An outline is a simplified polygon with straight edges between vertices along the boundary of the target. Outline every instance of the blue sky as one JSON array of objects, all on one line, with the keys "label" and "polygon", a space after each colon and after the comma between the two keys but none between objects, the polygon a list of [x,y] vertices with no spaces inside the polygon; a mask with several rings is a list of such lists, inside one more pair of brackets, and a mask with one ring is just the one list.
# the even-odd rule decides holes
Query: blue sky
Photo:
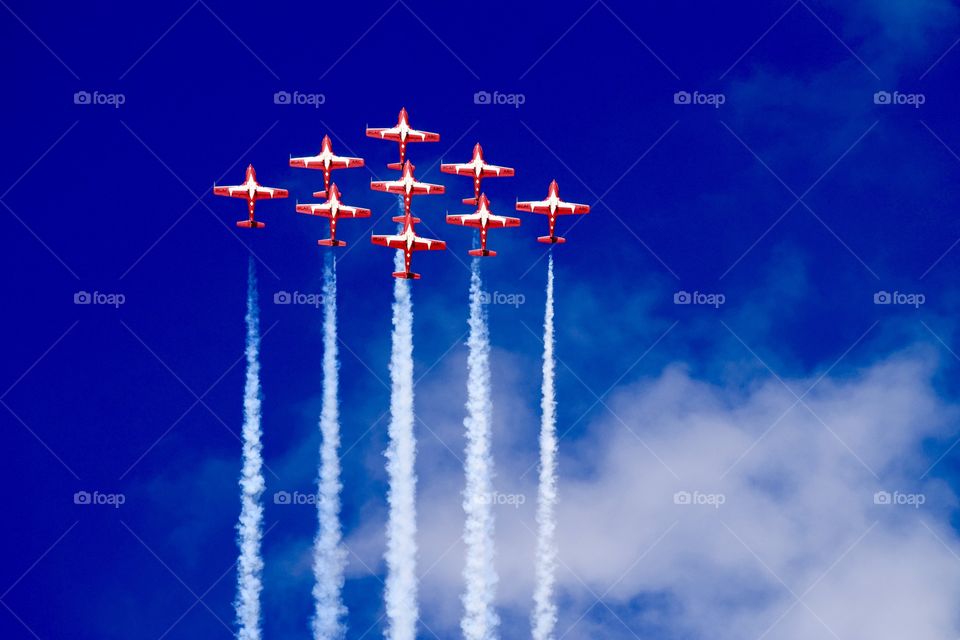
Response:
[{"label": "blue sky", "polygon": [[[958,632],[957,396],[960,136],[955,107],[960,9],[945,0],[910,2],[581,3],[490,3],[478,8],[440,3],[231,4],[203,1],[147,6],[111,3],[55,8],[10,1],[0,13],[6,84],[2,256],[8,312],[0,414],[10,458],[1,471],[7,503],[0,588],[0,635],[6,638],[229,637],[233,622],[247,256],[257,256],[263,327],[264,448],[267,467],[264,628],[266,638],[309,636],[313,508],[272,504],[275,491],[310,493],[315,475],[320,387],[320,309],[272,304],[276,291],[320,292],[325,223],[293,214],[292,198],[309,201],[322,176],[286,166],[288,156],[314,154],[329,133],[338,152],[365,157],[369,168],[334,174],[346,202],[373,209],[372,219],[344,223],[337,234],[350,244],[339,263],[345,531],[352,556],[345,593],[350,639],[381,634],[386,425],[392,255],[366,238],[390,230],[392,197],[369,191],[368,180],[387,177],[397,147],[363,137],[364,126],[390,126],[405,105],[415,126],[442,133],[441,143],[409,148],[420,178],[447,185],[448,195],[413,201],[425,234],[448,241],[448,252],[415,255],[414,302],[419,458],[423,638],[458,633],[462,467],[469,232],[441,222],[472,189],[468,180],[440,174],[437,162],[465,161],[479,140],[490,162],[517,167],[517,178],[484,183],[495,212],[509,214],[515,200],[541,198],[555,177],[565,198],[593,205],[593,214],[559,223],[569,242],[556,250],[561,504],[560,636],[587,637],[944,637]],[[533,499],[545,268],[542,218],[520,214],[522,227],[491,234],[498,257],[483,263],[488,290],[523,297],[520,305],[491,305],[498,490],[529,499],[497,512],[502,636],[524,636],[531,602]],[[252,161],[262,183],[291,189],[291,201],[261,203],[262,234],[236,230],[244,204],[211,196],[212,183],[237,184]],[[720,509],[674,504],[677,491],[726,496]],[[121,507],[73,504],[77,491],[124,496]],[[724,295],[720,307],[674,304],[680,291]],[[79,291],[123,295],[122,306],[73,304]],[[320,107],[274,103],[277,91],[324,96]],[[921,506],[873,504],[876,491],[925,497]],[[123,105],[74,104],[78,91],[123,96]],[[475,103],[479,91],[523,96],[522,106]],[[922,295],[923,304],[874,304],[878,292]],[[676,104],[682,91],[723,105]]]}]

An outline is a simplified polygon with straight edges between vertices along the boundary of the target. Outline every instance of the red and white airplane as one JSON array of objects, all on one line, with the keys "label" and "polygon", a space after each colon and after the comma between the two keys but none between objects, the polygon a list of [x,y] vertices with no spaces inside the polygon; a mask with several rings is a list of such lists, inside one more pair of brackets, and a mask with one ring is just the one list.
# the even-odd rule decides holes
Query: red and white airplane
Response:
[{"label": "red and white airplane", "polygon": [[496,252],[486,248],[487,238],[487,230],[493,228],[500,228],[517,227],[522,222],[517,218],[495,215],[489,211],[489,201],[484,194],[480,194],[478,207],[475,213],[466,215],[447,215],[446,220],[449,224],[478,228],[480,232],[481,248],[470,250],[468,255],[475,256],[497,256]]},{"label": "red and white airplane", "polygon": [[446,191],[443,185],[419,182],[414,177],[414,166],[409,161],[405,161],[401,178],[397,180],[387,181],[371,181],[371,189],[392,194],[402,195],[404,199],[405,215],[410,215],[410,203],[413,195],[427,195],[442,194]]},{"label": "red and white airplane", "polygon": [[328,218],[330,222],[330,238],[318,240],[318,245],[329,247],[341,247],[346,245],[347,243],[336,238],[337,223],[339,219],[369,218],[372,212],[368,209],[344,205],[340,200],[340,193],[335,183],[332,183],[326,191],[313,193],[314,197],[326,197],[328,202],[316,204],[296,204],[296,211],[300,213]]},{"label": "red and white airplane", "polygon": [[[339,169],[363,167],[365,161],[361,158],[336,156],[333,152],[330,136],[325,135],[322,140],[320,153],[313,156],[290,158],[289,163],[290,167],[322,170],[324,174],[324,191],[330,188],[332,170]],[[316,197],[325,197],[324,194]]]},{"label": "red and white airplane", "polygon": [[484,161],[482,147],[478,142],[474,148],[471,160],[465,163],[441,164],[441,172],[463,176],[474,176],[474,198],[463,199],[463,204],[477,205],[481,190],[481,179],[487,177],[511,177],[516,174],[513,168],[488,164]]},{"label": "red and white airplane", "polygon": [[548,194],[545,200],[539,201],[525,201],[516,203],[516,210],[547,215],[549,220],[549,235],[538,237],[538,242],[548,244],[565,243],[565,239],[555,235],[556,215],[585,214],[590,212],[590,206],[583,204],[565,202],[559,198],[559,189],[555,179],[549,185]]},{"label": "red and white airplane", "polygon": [[392,277],[400,279],[421,279],[420,274],[410,271],[412,252],[424,250],[445,250],[447,244],[443,241],[425,238],[417,235],[414,229],[414,219],[407,215],[405,219],[402,232],[396,235],[374,235],[370,238],[373,244],[401,250],[404,252],[404,258],[405,270],[401,272],[393,272]]},{"label": "red and white airplane", "polygon": [[396,163],[391,163],[386,166],[391,169],[401,169],[405,162],[405,151],[407,142],[438,142],[440,138],[439,133],[417,130],[410,127],[407,110],[403,107],[399,113],[397,124],[393,127],[387,128],[366,128],[366,136],[400,143],[399,144],[400,161]]},{"label": "red and white airplane", "polygon": [[252,164],[246,168],[245,180],[243,184],[234,186],[213,186],[214,195],[242,198],[246,199],[248,204],[248,220],[237,221],[236,226],[243,228],[265,228],[265,224],[255,220],[254,213],[256,201],[266,199],[276,199],[289,197],[286,189],[266,187],[259,184],[256,179],[256,173]]}]

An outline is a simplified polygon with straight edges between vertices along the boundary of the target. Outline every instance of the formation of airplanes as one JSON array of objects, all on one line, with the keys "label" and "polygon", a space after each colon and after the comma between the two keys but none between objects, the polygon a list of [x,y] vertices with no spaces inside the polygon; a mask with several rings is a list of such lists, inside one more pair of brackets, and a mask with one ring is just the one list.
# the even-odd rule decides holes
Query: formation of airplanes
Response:
[{"label": "formation of airplanes", "polygon": [[[415,167],[406,156],[406,144],[413,142],[437,142],[441,139],[438,133],[413,129],[410,125],[406,108],[400,110],[396,126],[385,128],[366,128],[366,136],[397,143],[399,147],[399,162],[387,164],[388,169],[401,171],[400,178],[392,180],[374,180],[369,183],[372,190],[403,197],[403,214],[391,219],[400,225],[396,234],[371,235],[372,244],[403,251],[405,270],[392,273],[393,277],[403,279],[420,279],[421,275],[411,270],[412,254],[419,250],[446,250],[445,241],[421,237],[414,226],[422,221],[411,212],[412,196],[445,194],[445,186],[420,181],[414,176]],[[338,220],[371,217],[370,209],[343,204],[338,186],[330,180],[332,170],[365,167],[364,158],[335,155],[330,137],[324,135],[318,155],[288,158],[290,167],[323,171],[324,189],[313,193],[314,198],[326,199],[319,203],[296,203],[295,210],[299,213],[327,218],[331,237],[318,240],[319,247],[343,247],[347,243],[336,238]],[[481,145],[477,142],[469,162],[441,164],[441,172],[473,178],[473,197],[462,199],[463,204],[476,206],[474,213],[446,215],[447,224],[474,228],[479,231],[480,249],[470,249],[469,255],[476,257],[493,257],[498,253],[487,248],[488,230],[517,227],[521,222],[519,218],[497,215],[491,211],[489,199],[480,188],[483,178],[514,177],[514,168],[490,164],[485,161]],[[516,211],[547,215],[550,234],[536,238],[539,242],[552,245],[566,242],[564,238],[556,235],[556,220],[558,215],[586,214],[591,210],[588,205],[560,200],[558,183],[553,179],[544,200],[516,201]],[[255,219],[255,204],[257,200],[287,198],[288,190],[259,185],[253,165],[248,165],[243,184],[232,186],[213,186],[214,195],[242,198],[248,202],[248,219],[236,222],[238,227],[256,229],[264,228],[266,224]]]}]

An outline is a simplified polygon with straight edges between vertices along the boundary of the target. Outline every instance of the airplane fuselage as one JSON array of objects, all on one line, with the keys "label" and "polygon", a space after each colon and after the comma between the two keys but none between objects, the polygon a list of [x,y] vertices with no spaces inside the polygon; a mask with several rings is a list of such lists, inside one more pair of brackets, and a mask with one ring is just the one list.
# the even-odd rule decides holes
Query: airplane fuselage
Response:
[{"label": "airplane fuselage", "polygon": [[254,180],[249,179],[242,186],[246,192],[249,200],[254,200],[258,185]]}]

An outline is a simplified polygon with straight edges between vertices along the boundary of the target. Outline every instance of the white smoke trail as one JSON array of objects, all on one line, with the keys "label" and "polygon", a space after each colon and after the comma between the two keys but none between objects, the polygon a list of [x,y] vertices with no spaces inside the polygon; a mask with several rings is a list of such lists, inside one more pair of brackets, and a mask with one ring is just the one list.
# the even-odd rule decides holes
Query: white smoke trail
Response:
[{"label": "white smoke trail", "polygon": [[262,584],[263,561],[261,555],[262,519],[263,512],[261,500],[265,484],[262,471],[261,418],[261,405],[259,371],[259,314],[255,266],[251,256],[248,267],[248,290],[246,319],[246,372],[243,434],[243,467],[240,481],[242,505],[238,528],[240,554],[238,564],[238,592],[235,604],[240,640],[260,640],[260,595]]},{"label": "white smoke trail", "polygon": [[534,609],[532,617],[532,640],[551,640],[557,619],[557,609],[553,599],[557,550],[555,540],[555,507],[557,499],[557,463],[556,408],[554,374],[554,282],[553,259],[551,251],[548,266],[544,328],[543,378],[542,383],[539,486],[536,518],[538,526],[538,536],[536,554],[536,579],[534,595]]},{"label": "white smoke trail", "polygon": [[315,578],[313,590],[315,609],[312,625],[314,640],[336,640],[344,636],[346,630],[343,621],[346,611],[342,598],[347,551],[343,548],[340,521],[340,463],[338,455],[340,436],[338,397],[337,291],[336,264],[332,254],[328,254],[324,271],[323,303],[324,307],[323,332],[323,401],[319,424],[321,433],[320,466],[318,473],[318,486],[319,500],[317,506],[318,530],[314,543],[313,569]]},{"label": "white smoke trail", "polygon": [[492,484],[493,462],[491,447],[491,399],[489,357],[489,331],[483,301],[482,281],[480,274],[480,258],[474,258],[471,270],[469,332],[468,342],[467,415],[464,421],[466,432],[466,485],[463,502],[465,512],[464,539],[466,547],[466,562],[463,573],[466,591],[462,597],[464,611],[461,626],[465,640],[491,640],[496,637],[496,630],[499,620],[493,606],[498,578],[494,564],[494,517],[492,509]]},{"label": "white smoke trail", "polygon": [[[393,640],[415,640],[417,622],[419,618],[417,596],[418,582],[416,574],[416,514],[415,497],[416,489],[415,462],[416,444],[414,435],[413,342],[412,332],[413,314],[409,280],[397,279],[394,284],[392,349],[390,362],[391,388],[389,443],[386,453],[389,482],[388,500],[389,504],[386,549],[387,576],[385,594],[385,604],[388,621],[387,637]],[[395,258],[395,271],[405,271],[402,252],[398,252]]]}]

